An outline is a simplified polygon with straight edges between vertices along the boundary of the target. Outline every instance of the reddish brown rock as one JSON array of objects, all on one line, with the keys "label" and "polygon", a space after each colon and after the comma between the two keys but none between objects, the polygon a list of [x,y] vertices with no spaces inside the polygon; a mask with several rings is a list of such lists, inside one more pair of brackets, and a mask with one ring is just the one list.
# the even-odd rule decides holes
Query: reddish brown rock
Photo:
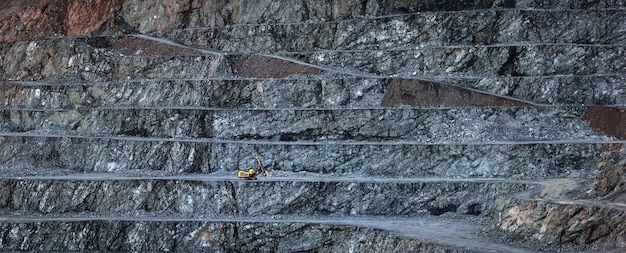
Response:
[{"label": "reddish brown rock", "polygon": [[389,83],[381,104],[383,106],[388,106],[407,105],[419,107],[450,107],[473,106],[531,106],[530,104],[520,101],[503,97],[496,96],[442,83],[413,79],[407,79],[393,78]]},{"label": "reddish brown rock", "polygon": [[0,20],[4,20],[4,19],[13,15],[19,11],[24,11],[24,9],[29,8],[36,7],[33,9],[38,9],[37,6],[44,5],[47,1],[27,0],[6,0],[1,2],[0,3]]},{"label": "reddish brown rock", "polygon": [[282,78],[296,74],[311,75],[318,75],[324,73],[321,69],[276,58],[259,55],[253,55],[242,60],[238,65],[236,69],[238,75],[243,77],[264,78]]},{"label": "reddish brown rock", "polygon": [[120,4],[121,0],[82,0],[80,1],[68,1],[67,8],[67,35],[82,35],[97,29],[104,23],[114,19],[114,10],[116,6]]},{"label": "reddish brown rock", "polygon": [[10,42],[24,40],[34,40],[41,39],[53,36],[74,35],[82,35],[97,29],[103,24],[113,19],[115,7],[120,4],[121,0],[87,0],[83,1],[73,0],[45,0],[39,1],[31,0],[27,1],[15,0],[7,0],[0,3],[0,42]]},{"label": "reddish brown rock", "polygon": [[66,15],[66,9],[64,5],[64,1],[47,0],[39,1],[31,1],[10,0],[4,1],[0,4],[0,42],[10,42],[22,40],[27,40],[38,39],[51,36],[58,34],[64,35],[66,31],[64,23],[64,18]]},{"label": "reddish brown rock", "polygon": [[203,51],[187,47],[173,45],[130,36],[120,38],[120,39],[112,45],[112,49],[117,50],[126,55],[162,56],[197,56],[206,55]]},{"label": "reddish brown rock", "polygon": [[592,128],[603,133],[614,137],[619,139],[626,140],[626,109],[624,108],[605,106],[591,106],[582,118],[584,120],[588,122]]}]

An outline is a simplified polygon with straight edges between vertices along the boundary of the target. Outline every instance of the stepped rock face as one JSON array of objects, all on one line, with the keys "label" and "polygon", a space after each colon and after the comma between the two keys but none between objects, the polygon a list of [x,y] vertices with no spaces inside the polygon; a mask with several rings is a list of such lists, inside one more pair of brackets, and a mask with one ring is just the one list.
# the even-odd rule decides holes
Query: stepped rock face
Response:
[{"label": "stepped rock face", "polygon": [[[391,0],[291,1],[65,0],[9,1],[0,4],[0,250],[61,251],[86,250],[106,251],[327,252],[530,252],[539,250],[618,251],[625,249],[625,186],[626,26],[624,1],[401,1]],[[254,154],[258,154],[271,174],[251,181],[236,178],[237,170],[255,168]]]}]

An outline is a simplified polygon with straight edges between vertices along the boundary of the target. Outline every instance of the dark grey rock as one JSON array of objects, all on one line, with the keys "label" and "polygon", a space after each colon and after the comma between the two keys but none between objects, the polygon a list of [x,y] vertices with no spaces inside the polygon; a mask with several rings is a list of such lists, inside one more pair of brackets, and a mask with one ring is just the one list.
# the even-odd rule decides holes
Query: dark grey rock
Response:
[{"label": "dark grey rock", "polygon": [[[46,251],[50,250],[272,252],[317,251],[410,252],[487,251],[526,252],[523,248],[565,250],[572,242],[580,252],[602,246],[623,248],[620,187],[607,199],[571,200],[595,174],[595,163],[600,152],[623,148],[623,141],[590,128],[603,113],[594,105],[603,105],[616,112],[625,101],[624,1],[400,1],[388,0],[319,2],[315,1],[202,2],[198,1],[118,1],[109,5],[88,1],[81,7],[64,0],[51,0],[44,6],[28,2],[0,4],[0,79],[0,208],[0,250]],[[238,180],[235,171],[255,167],[254,154],[258,153],[271,174],[257,180]],[[487,232],[517,241],[519,248],[499,244],[476,231],[490,219]],[[407,85],[437,82],[428,93],[416,88],[389,87],[394,80]],[[454,92],[492,102],[443,101],[455,99]],[[395,103],[383,103],[390,91],[396,92]],[[495,103],[491,98],[517,103]]]},{"label": "dark grey rock", "polygon": [[144,141],[80,138],[41,138],[3,137],[1,167],[6,168],[18,168],[23,171],[51,168],[63,168],[81,172],[117,172],[129,170],[150,170],[168,172],[204,173],[223,172],[234,178],[235,170],[255,167],[253,155],[257,151],[272,174],[283,172],[308,172],[314,175],[394,177],[407,178],[432,177],[467,178],[477,177],[490,178],[537,179],[559,177],[570,177],[591,178],[594,157],[607,147],[591,144],[542,144],[464,145],[386,145],[376,144],[356,145],[344,144],[300,145],[287,142],[271,144],[255,143],[211,143],[171,141]]},{"label": "dark grey rock", "polygon": [[[396,252],[450,252],[452,248],[432,243],[423,243],[413,239],[400,239],[393,234],[376,229],[362,228],[351,226],[302,223],[280,223],[218,222],[192,221],[165,222],[93,221],[28,223],[6,223],[0,224],[4,233],[3,245],[5,250],[36,251],[65,250],[80,251],[84,250],[111,251],[149,251],[204,252],[208,250],[215,252],[292,252],[296,251],[341,252],[352,250],[367,252],[391,251]],[[299,243],[284,243],[292,240]],[[33,243],[22,243],[28,241]]]},{"label": "dark grey rock", "polygon": [[[2,183],[2,188],[11,188],[10,196],[0,205],[4,210],[25,211],[35,211],[43,214],[75,212],[114,213],[128,214],[137,211],[167,211],[182,214],[227,215],[248,215],[252,217],[262,215],[361,215],[422,216],[429,214],[438,216],[448,212],[456,213],[460,206],[463,214],[489,215],[493,209],[492,203],[500,193],[527,189],[525,184],[501,182],[430,181],[418,182],[370,181],[354,182],[318,181],[307,182],[269,181],[264,180],[240,182],[202,182],[167,180],[87,181],[73,180],[53,181],[31,180],[10,181],[5,179]],[[472,211],[468,211],[467,206],[474,206]]]}]

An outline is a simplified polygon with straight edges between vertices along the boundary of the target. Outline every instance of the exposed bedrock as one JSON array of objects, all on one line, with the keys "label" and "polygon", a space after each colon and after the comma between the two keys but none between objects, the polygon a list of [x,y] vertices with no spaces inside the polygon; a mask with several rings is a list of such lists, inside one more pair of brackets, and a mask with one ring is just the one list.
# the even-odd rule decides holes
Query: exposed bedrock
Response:
[{"label": "exposed bedrock", "polygon": [[[58,0],[26,1],[8,0],[0,3],[0,251],[118,251],[237,252],[452,252],[625,251],[624,237],[626,117],[626,3],[618,0],[537,0],[413,1],[395,0],[341,1],[262,0],[258,1],[118,0]],[[252,180],[237,179],[237,170],[257,169],[256,154],[270,173]]]}]

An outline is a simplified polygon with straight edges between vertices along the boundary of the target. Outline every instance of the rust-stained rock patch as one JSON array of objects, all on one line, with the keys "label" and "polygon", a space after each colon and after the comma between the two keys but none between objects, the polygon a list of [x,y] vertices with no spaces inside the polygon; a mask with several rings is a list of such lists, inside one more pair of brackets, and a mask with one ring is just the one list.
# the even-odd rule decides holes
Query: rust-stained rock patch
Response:
[{"label": "rust-stained rock patch", "polygon": [[115,7],[120,4],[121,0],[90,0],[80,1],[58,0],[27,1],[11,0],[3,0],[0,4],[0,41],[5,42],[10,42],[22,40],[35,40],[53,36],[72,35],[83,35],[98,29],[106,22],[113,20]]},{"label": "rust-stained rock patch", "polygon": [[382,106],[388,106],[407,105],[419,107],[450,107],[473,106],[531,106],[530,104],[520,101],[508,98],[496,96],[446,84],[422,80],[393,78],[389,83],[385,94],[381,103]]},{"label": "rust-stained rock patch", "polygon": [[237,75],[242,77],[265,78],[282,78],[297,74],[310,75],[321,75],[324,71],[317,68],[280,59],[259,55],[252,55],[242,60],[238,65],[236,69]]},{"label": "rust-stained rock patch", "polygon": [[592,128],[603,133],[614,137],[619,139],[626,140],[626,108],[613,107],[607,106],[591,106],[587,111],[582,118],[584,120],[588,122]]},{"label": "rust-stained rock patch", "polygon": [[0,2],[0,20],[4,19],[11,16],[20,11],[24,11],[28,9],[37,9],[46,4],[46,1],[30,0],[5,0]]},{"label": "rust-stained rock patch", "polygon": [[68,12],[67,23],[67,35],[75,36],[76,35],[82,35],[98,28],[104,23],[113,19],[114,17],[114,10],[121,0],[84,0],[80,1],[74,1],[69,3],[67,7]]},{"label": "rust-stained rock patch", "polygon": [[30,1],[9,0],[0,2],[0,42],[12,42],[22,40],[35,39],[39,39],[59,34],[65,34],[66,28],[63,23],[66,14],[66,10],[63,5],[59,5],[58,1],[49,0],[37,1]]}]

